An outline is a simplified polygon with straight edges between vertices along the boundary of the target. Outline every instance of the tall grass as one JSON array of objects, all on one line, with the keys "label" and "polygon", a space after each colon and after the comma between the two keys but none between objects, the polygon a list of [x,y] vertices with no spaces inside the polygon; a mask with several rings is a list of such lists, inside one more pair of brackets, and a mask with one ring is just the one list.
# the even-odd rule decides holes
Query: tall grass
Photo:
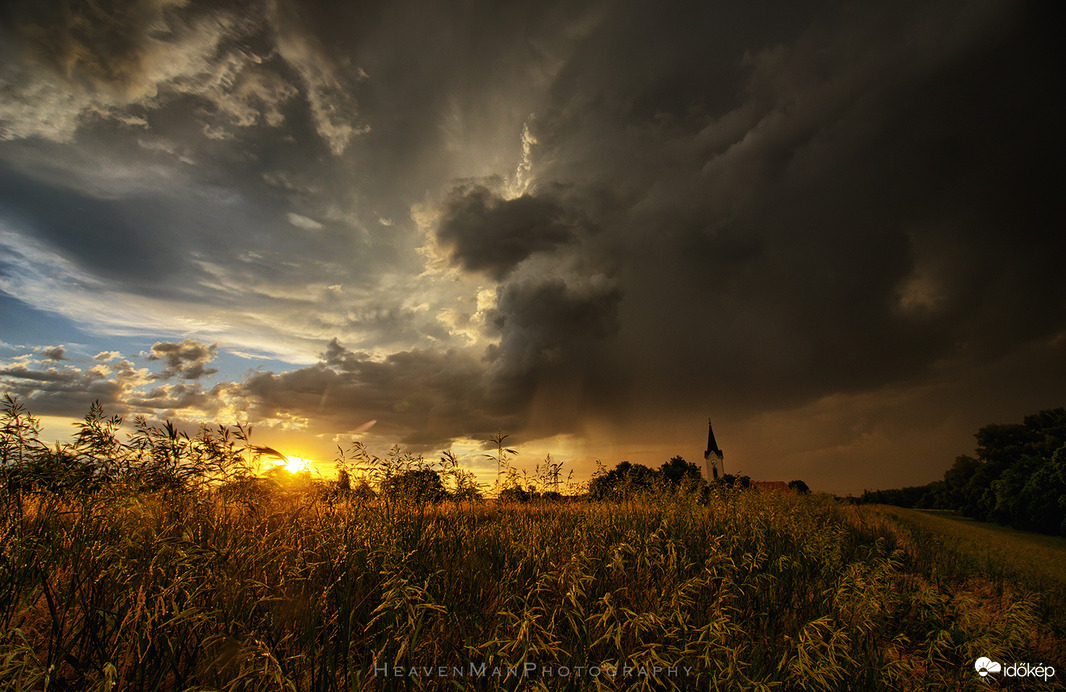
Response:
[{"label": "tall grass", "polygon": [[626,503],[456,504],[433,507],[323,501],[321,494],[275,492],[235,497],[210,489],[129,493],[113,487],[78,497],[2,491],[4,546],[0,570],[0,681],[13,690],[338,690],[490,688],[513,689],[976,689],[989,686],[973,672],[974,659],[1047,661],[1061,643],[1038,622],[1030,596],[988,589],[982,580],[958,573],[940,579],[919,546],[874,515],[808,497],[721,490],[707,498],[678,493],[641,495]]},{"label": "tall grass", "polygon": [[[658,689],[863,690],[976,689],[997,685],[973,671],[976,658],[1062,665],[1062,632],[1049,629],[1040,599],[958,559],[958,554],[883,512],[837,504],[831,500],[718,486],[649,490],[631,487],[614,502],[481,502],[453,456],[443,460],[460,502],[431,504],[423,493],[369,492],[332,485],[266,483],[253,472],[261,454],[274,451],[249,444],[249,428],[204,430],[196,438],[140,420],[129,444],[117,442],[118,421],[94,405],[71,446],[49,449],[37,441],[37,421],[7,396],[0,418],[0,688],[14,690],[101,690]],[[359,446],[337,461],[368,468],[382,491],[408,471],[425,472],[425,461],[396,449],[382,460]]]}]

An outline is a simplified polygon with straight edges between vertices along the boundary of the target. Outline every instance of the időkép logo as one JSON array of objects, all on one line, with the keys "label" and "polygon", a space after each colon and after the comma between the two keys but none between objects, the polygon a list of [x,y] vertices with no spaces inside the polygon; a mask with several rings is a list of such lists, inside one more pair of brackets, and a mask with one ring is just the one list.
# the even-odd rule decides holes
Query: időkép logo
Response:
[{"label": "id\u0151k\u00e9p logo", "polygon": [[1051,666],[1046,666],[1042,663],[1035,666],[1028,663],[1015,663],[1005,666],[987,657],[980,657],[974,664],[976,672],[983,678],[998,676],[1005,678],[1034,678],[1046,681],[1055,676],[1056,670]]}]

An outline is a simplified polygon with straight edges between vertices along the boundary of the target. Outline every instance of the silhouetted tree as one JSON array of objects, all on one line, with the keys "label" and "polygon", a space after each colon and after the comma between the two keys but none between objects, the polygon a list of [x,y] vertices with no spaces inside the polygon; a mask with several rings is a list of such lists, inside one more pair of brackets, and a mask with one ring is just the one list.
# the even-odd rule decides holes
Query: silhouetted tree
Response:
[{"label": "silhouetted tree", "polygon": [[946,490],[945,502],[947,507],[958,509],[964,508],[968,503],[968,487],[971,480],[977,472],[981,464],[978,460],[967,455],[957,456],[953,466],[944,475]]},{"label": "silhouetted tree", "polygon": [[674,485],[680,485],[687,482],[692,483],[696,483],[702,480],[702,474],[700,469],[696,464],[688,462],[681,456],[675,456],[661,466],[659,471],[664,481]]},{"label": "silhouetted tree", "polygon": [[976,519],[994,521],[1021,529],[1066,535],[1066,409],[1056,408],[1026,416],[1021,424],[992,424],[982,427],[976,434],[977,443],[976,458],[966,455],[957,457],[954,464],[944,475],[944,479],[927,485],[893,490],[867,491],[860,500],[864,502],[878,502],[910,507],[954,509]]},{"label": "silhouetted tree", "polygon": [[519,484],[507,486],[500,491],[498,495],[498,499],[503,502],[517,502],[522,503],[529,502],[534,495]]},{"label": "silhouetted tree", "polygon": [[751,480],[749,476],[743,475],[724,474],[718,481],[718,484],[725,487],[741,489],[748,489],[751,485]]},{"label": "silhouetted tree", "polygon": [[447,492],[438,473],[431,469],[416,469],[403,472],[386,479],[382,486],[383,493],[392,500],[407,501],[419,503],[437,503],[447,498]]},{"label": "silhouetted tree", "polygon": [[620,499],[637,491],[650,489],[657,485],[661,477],[658,472],[644,465],[623,461],[616,465],[613,470],[596,475],[589,483],[589,496],[594,499]]}]

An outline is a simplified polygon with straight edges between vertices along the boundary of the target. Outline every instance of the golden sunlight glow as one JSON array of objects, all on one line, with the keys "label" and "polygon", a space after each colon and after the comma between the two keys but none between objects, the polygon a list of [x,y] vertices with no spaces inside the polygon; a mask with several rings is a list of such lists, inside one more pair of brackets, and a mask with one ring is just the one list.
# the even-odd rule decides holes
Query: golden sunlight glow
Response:
[{"label": "golden sunlight glow", "polygon": [[290,473],[295,474],[307,471],[314,464],[313,460],[294,456],[287,456],[286,468]]}]

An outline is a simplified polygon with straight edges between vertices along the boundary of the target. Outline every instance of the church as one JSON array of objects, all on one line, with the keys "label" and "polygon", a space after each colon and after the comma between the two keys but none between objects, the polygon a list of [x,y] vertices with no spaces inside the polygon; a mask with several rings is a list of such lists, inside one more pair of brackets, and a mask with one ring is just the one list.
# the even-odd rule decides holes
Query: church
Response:
[{"label": "church", "polygon": [[720,473],[724,476],[724,452],[719,448],[715,438],[711,421],[708,419],[708,442],[707,449],[704,456],[705,460],[705,479],[711,482],[717,481]]}]

